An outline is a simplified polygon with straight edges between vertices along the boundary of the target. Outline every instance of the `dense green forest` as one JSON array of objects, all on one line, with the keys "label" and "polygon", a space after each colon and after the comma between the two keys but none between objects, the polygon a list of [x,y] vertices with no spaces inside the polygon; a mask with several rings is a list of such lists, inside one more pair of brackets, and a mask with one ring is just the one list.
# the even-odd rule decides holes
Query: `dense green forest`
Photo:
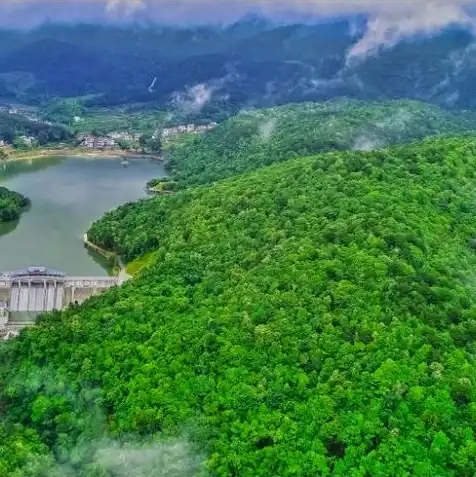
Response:
[{"label": "dense green forest", "polygon": [[33,121],[21,115],[11,114],[4,112],[0,112],[0,139],[12,143],[15,138],[23,135],[35,137],[40,145],[72,139],[72,134],[70,130],[64,126],[53,124],[48,124],[38,121]]},{"label": "dense green forest", "polygon": [[11,191],[4,187],[0,187],[0,222],[10,221],[17,220],[20,216],[23,211],[30,205],[30,200],[17,192]]},{"label": "dense green forest", "polygon": [[165,187],[171,189],[190,185],[205,184],[287,159],[331,150],[369,150],[400,143],[405,143],[439,134],[454,134],[476,129],[476,115],[472,113],[452,112],[430,105],[414,101],[368,102],[339,100],[320,103],[303,103],[249,111],[232,118],[220,125],[218,129],[203,136],[194,136],[170,149],[168,156],[172,176]]},{"label": "dense green forest", "polygon": [[[123,206],[92,226],[90,239],[119,251],[127,261],[149,252],[148,266],[132,281],[69,311],[44,316],[37,327],[0,346],[0,390],[1,414],[0,475],[7,477],[96,477],[184,475],[238,476],[443,477],[472,477],[476,471],[475,273],[476,245],[474,210],[476,140],[471,138],[439,139],[392,149],[364,152],[334,152],[288,161],[207,187],[200,187]],[[163,465],[151,466],[151,458],[168,462],[175,457],[174,472],[163,474]]]}]

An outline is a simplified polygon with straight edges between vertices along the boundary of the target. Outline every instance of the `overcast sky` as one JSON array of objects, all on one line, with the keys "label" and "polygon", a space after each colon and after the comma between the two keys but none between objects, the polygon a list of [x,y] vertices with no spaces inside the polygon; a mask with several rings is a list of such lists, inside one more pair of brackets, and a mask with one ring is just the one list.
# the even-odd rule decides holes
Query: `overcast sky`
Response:
[{"label": "overcast sky", "polygon": [[388,18],[408,19],[425,28],[453,21],[468,21],[467,11],[472,4],[476,4],[476,0],[467,1],[461,0],[401,0],[397,1],[387,0],[317,0],[0,0],[0,20],[3,25],[26,24],[41,22],[48,18],[55,20],[106,20],[130,18],[143,18],[152,19],[162,22],[206,22],[231,21],[249,12],[261,13],[282,18],[291,13],[318,16],[361,13]]},{"label": "overcast sky", "polygon": [[274,19],[293,21],[297,18],[316,19],[338,15],[363,14],[369,17],[368,30],[364,38],[355,48],[353,53],[357,54],[371,50],[378,45],[390,45],[396,43],[400,38],[419,32],[433,33],[450,24],[460,24],[473,28],[474,24],[472,14],[475,10],[476,0],[283,0],[0,0],[0,26],[20,26],[27,27],[43,22],[48,19],[54,21],[108,21],[153,20],[161,23],[186,24],[231,22],[248,13],[262,14]]}]

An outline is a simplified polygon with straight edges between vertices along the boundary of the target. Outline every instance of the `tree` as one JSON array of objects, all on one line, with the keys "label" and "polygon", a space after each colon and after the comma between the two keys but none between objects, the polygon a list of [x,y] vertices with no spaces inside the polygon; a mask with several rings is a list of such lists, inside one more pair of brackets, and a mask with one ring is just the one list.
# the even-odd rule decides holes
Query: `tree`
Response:
[{"label": "tree", "polygon": [[4,187],[0,187],[0,222],[7,221],[17,220],[20,216],[23,211],[30,205],[29,199],[18,193],[9,190]]},{"label": "tree", "polygon": [[146,134],[144,134],[139,137],[139,144],[144,152],[147,147],[148,143],[151,138],[151,136]]},{"label": "tree", "polygon": [[92,135],[96,137],[102,137],[106,136],[107,133],[105,129],[103,128],[94,128],[91,132]]},{"label": "tree", "polygon": [[32,147],[32,143],[28,141],[21,137],[15,137],[13,140],[12,144],[15,149],[19,151],[27,151],[31,149]]},{"label": "tree", "polygon": [[152,153],[157,153],[161,152],[162,148],[162,144],[160,139],[159,136],[155,136],[151,138],[148,143],[148,147]]},{"label": "tree", "polygon": [[123,150],[130,150],[132,147],[131,142],[125,139],[122,138],[117,141],[118,146]]},{"label": "tree", "polygon": [[68,125],[72,125],[75,117],[79,117],[84,113],[84,109],[82,105],[79,101],[71,99],[55,99],[50,101],[41,109],[40,114],[43,119],[49,121]]},{"label": "tree", "polygon": [[159,136],[154,136],[147,134],[142,134],[139,139],[139,144],[144,152],[146,151],[156,153],[160,152],[162,149],[162,144]]}]

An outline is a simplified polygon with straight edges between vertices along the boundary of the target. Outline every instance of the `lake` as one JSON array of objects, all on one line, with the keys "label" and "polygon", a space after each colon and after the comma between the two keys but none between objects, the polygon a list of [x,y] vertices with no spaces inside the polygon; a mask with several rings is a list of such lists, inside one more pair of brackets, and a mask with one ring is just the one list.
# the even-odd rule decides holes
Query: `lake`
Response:
[{"label": "lake", "polygon": [[146,197],[145,186],[148,180],[166,175],[163,165],[151,160],[139,158],[129,159],[129,166],[121,165],[121,158],[90,157],[49,157],[8,163],[5,169],[0,165],[0,184],[29,197],[32,203],[31,208],[23,214],[18,222],[0,224],[0,272],[35,266],[54,268],[73,276],[104,275],[110,273],[110,267],[100,257],[87,251],[83,245],[83,236],[93,221],[97,220],[106,212],[124,203]]}]

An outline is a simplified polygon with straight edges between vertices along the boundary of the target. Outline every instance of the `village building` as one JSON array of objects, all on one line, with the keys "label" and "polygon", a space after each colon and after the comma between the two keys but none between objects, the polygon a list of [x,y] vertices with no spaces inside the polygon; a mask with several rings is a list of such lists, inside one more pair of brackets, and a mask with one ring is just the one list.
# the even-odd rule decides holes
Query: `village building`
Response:
[{"label": "village building", "polygon": [[109,149],[114,149],[117,145],[115,140],[109,137],[98,137],[88,134],[78,135],[78,139],[80,140],[80,146],[89,149],[102,149],[100,150]]},{"label": "village building", "polygon": [[196,124],[180,125],[175,127],[165,128],[162,131],[161,135],[164,140],[169,139],[178,135],[186,133],[190,134],[194,134],[203,133],[210,130],[214,129],[218,126],[216,122],[212,122],[206,125],[194,125]]},{"label": "village building", "polygon": [[114,132],[109,134],[108,133],[108,137],[115,140],[124,140],[132,142],[136,142],[139,141],[141,135],[140,133],[120,132]]},{"label": "village building", "polygon": [[29,136],[23,135],[18,138],[25,142],[28,146],[32,146],[36,141],[36,137],[32,136]]}]

